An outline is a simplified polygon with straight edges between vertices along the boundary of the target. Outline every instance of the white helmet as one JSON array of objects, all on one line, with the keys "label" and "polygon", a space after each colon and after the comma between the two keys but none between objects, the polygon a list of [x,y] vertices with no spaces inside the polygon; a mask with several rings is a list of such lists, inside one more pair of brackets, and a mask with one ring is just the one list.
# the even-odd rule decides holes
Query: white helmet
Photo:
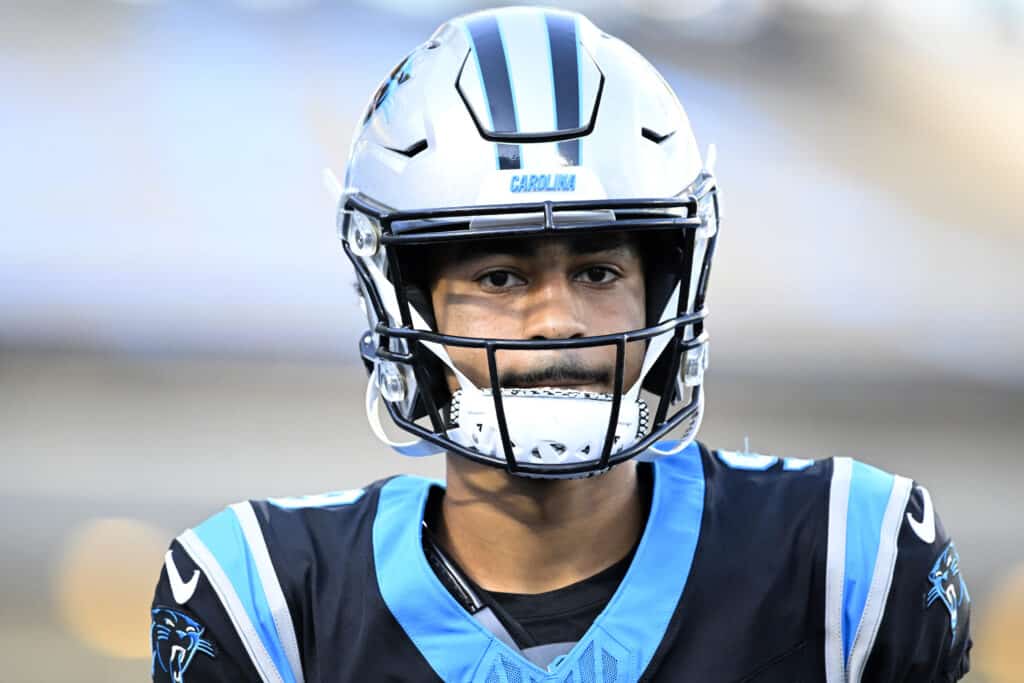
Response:
[{"label": "white helmet", "polygon": [[[527,477],[578,477],[600,472],[631,457],[664,454],[652,445],[685,421],[686,429],[674,453],[694,439],[703,409],[701,385],[707,362],[704,298],[717,233],[718,203],[714,179],[702,162],[687,117],[668,85],[643,57],[578,14],[541,8],[502,8],[454,18],[400,62],[375,93],[354,137],[338,212],[338,227],[344,250],[353,263],[369,324],[360,348],[370,374],[366,409],[375,434],[402,454],[417,455],[447,451]],[[417,259],[417,247],[469,240],[578,234],[582,231],[657,231],[670,246],[645,265],[648,319],[645,328],[597,337],[529,340],[456,337],[437,332],[428,292],[401,272]],[[498,350],[544,350],[614,346],[617,360],[611,393],[500,387],[495,357]],[[490,386],[476,387],[449,358],[446,346],[484,348],[489,360]],[[631,386],[624,386],[625,344],[637,341],[647,344],[640,378]],[[378,406],[381,398],[394,423],[417,438],[409,443],[393,443],[381,428]],[[444,377],[451,372],[461,388],[452,394]],[[657,402],[651,411],[642,391]]]}]

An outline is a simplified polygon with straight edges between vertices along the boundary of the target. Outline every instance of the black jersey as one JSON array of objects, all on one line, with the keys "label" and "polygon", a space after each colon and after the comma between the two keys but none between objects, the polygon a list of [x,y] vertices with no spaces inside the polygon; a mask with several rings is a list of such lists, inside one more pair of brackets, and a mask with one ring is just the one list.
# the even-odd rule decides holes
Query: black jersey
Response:
[{"label": "black jersey", "polygon": [[825,683],[958,680],[968,669],[970,601],[955,548],[935,515],[928,492],[911,481],[846,458],[813,461],[708,450],[696,444],[646,465],[654,481],[648,523],[616,592],[578,642],[544,669],[482,626],[444,586],[424,556],[421,525],[429,492],[442,483],[402,475],[358,489],[306,497],[237,503],[178,537],[169,549],[152,608],[153,680],[186,683],[257,681],[292,683],[364,681],[435,681],[497,683],[562,683],[651,681]]}]

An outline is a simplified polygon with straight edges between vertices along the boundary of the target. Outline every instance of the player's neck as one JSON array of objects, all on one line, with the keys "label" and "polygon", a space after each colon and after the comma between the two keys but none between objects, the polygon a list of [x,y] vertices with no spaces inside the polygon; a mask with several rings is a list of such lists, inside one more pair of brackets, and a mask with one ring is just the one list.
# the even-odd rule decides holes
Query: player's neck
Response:
[{"label": "player's neck", "polygon": [[636,463],[628,462],[599,477],[572,480],[539,480],[522,478],[451,455],[447,464],[447,489],[436,534],[441,545],[476,583],[492,592],[537,593],[557,589],[593,575],[623,558],[638,541],[646,521],[647,508],[637,480]]}]

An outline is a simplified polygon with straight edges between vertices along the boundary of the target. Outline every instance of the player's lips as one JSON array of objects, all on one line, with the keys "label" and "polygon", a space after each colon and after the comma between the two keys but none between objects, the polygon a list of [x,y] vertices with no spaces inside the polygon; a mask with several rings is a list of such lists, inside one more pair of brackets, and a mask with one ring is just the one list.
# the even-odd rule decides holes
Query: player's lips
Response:
[{"label": "player's lips", "polygon": [[536,383],[515,383],[507,385],[503,385],[503,388],[537,389],[548,388],[554,388],[593,392],[606,392],[610,389],[604,385],[592,383],[581,383],[573,381],[545,381]]}]

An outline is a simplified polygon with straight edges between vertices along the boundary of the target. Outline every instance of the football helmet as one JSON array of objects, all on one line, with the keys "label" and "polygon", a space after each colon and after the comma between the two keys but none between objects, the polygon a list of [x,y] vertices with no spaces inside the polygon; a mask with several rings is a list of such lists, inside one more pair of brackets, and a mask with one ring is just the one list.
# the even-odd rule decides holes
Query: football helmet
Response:
[{"label": "football helmet", "polygon": [[[580,14],[541,8],[501,8],[451,19],[400,62],[376,91],[355,131],[343,185],[333,182],[338,199],[337,225],[342,247],[354,267],[369,326],[359,345],[369,375],[365,406],[374,434],[404,455],[421,455],[446,451],[523,476],[557,478],[594,475],[634,456],[649,458],[664,455],[654,444],[682,425],[682,437],[673,453],[693,440],[703,411],[702,381],[708,358],[704,301],[718,230],[719,211],[711,148],[703,164],[685,112],[659,72],[627,44],[602,32]],[[430,250],[478,240],[533,239],[604,232],[657,235],[663,246],[645,262],[647,325],[598,336],[564,339],[508,339],[448,335],[436,329],[429,291],[413,274]],[[501,387],[498,356],[501,351],[544,352],[601,346],[614,350],[615,364],[611,392],[590,392],[551,387]],[[448,355],[451,347],[475,348],[486,354],[490,382],[477,387]],[[632,342],[646,346],[639,379],[626,386],[625,349]],[[416,437],[413,441],[395,442],[381,424],[381,403],[395,425]],[[459,390],[450,391],[446,376],[456,378]]]}]

